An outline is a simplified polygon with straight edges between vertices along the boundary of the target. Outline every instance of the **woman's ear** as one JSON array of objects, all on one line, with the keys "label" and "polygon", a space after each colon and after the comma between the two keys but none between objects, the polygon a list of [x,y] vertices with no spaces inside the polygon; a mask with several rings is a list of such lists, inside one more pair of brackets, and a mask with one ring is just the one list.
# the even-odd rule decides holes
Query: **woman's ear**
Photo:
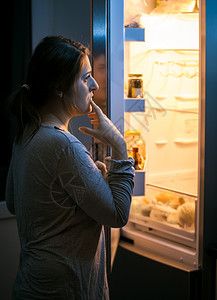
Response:
[{"label": "woman's ear", "polygon": [[63,98],[63,94],[64,96],[63,91],[57,91],[57,95],[61,98]]}]

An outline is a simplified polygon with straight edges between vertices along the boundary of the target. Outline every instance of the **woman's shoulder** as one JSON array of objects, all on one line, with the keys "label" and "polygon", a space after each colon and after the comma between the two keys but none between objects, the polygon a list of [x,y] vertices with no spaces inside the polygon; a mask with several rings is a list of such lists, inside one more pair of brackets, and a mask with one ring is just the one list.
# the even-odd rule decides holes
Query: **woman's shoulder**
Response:
[{"label": "woman's shoulder", "polygon": [[59,128],[54,126],[42,124],[38,133],[38,137],[35,138],[41,142],[38,142],[43,144],[43,148],[55,149],[59,149],[62,153],[62,151],[67,151],[76,153],[80,153],[80,155],[83,153],[89,154],[89,152],[86,148],[72,133],[62,130]]},{"label": "woman's shoulder", "polygon": [[51,153],[56,152],[54,153],[59,153],[59,154],[61,158],[64,153],[63,157],[78,157],[83,158],[90,155],[89,151],[86,148],[74,135],[69,132],[60,129],[60,128],[48,125],[42,125],[38,133],[38,140],[40,141],[41,145],[41,151]]},{"label": "woman's shoulder", "polygon": [[59,128],[58,127],[45,124],[42,124],[38,133],[38,137],[39,139],[43,139],[48,142],[46,143],[55,144],[59,144],[59,143],[63,146],[68,146],[74,143],[78,144],[82,144],[81,143],[74,135],[69,132],[62,130]]}]

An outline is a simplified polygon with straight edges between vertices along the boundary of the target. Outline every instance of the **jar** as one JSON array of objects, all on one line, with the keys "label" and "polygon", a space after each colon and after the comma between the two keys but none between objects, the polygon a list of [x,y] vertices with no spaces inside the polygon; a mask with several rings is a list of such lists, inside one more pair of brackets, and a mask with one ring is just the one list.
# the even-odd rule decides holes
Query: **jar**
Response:
[{"label": "jar", "polygon": [[143,96],[143,83],[142,74],[129,74],[128,77],[129,77],[128,82],[128,97],[131,98],[142,98]]},{"label": "jar", "polygon": [[133,148],[138,148],[138,153],[140,160],[139,164],[142,170],[143,168],[145,163],[146,157],[146,146],[145,141],[141,136],[141,131],[137,130],[126,130],[125,133],[125,139],[127,147],[128,156],[134,157],[133,150]]}]

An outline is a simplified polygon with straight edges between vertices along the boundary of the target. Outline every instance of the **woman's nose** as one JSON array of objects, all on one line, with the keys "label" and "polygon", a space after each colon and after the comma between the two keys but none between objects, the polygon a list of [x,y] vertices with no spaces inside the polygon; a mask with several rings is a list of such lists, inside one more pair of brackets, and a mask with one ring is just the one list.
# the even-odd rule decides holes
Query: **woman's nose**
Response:
[{"label": "woman's nose", "polygon": [[94,78],[92,78],[92,83],[90,89],[91,90],[98,90],[99,89],[99,85],[98,84]]}]

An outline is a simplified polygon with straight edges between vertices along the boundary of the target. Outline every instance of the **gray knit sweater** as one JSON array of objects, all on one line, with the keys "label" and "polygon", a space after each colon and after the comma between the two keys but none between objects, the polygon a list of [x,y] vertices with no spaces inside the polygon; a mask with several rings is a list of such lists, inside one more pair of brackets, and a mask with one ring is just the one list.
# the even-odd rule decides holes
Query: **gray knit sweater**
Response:
[{"label": "gray knit sweater", "polygon": [[6,187],[6,199],[8,210],[16,216],[21,248],[20,263],[13,290],[13,299],[31,300],[38,299],[42,300],[91,299],[109,299],[109,293],[107,284],[105,260],[105,249],[103,225],[114,227],[121,227],[125,225],[128,219],[133,183],[134,170],[131,159],[118,161],[107,158],[106,163],[108,171],[107,178],[103,177],[95,165],[88,151],[73,135],[49,125],[42,125],[32,139],[20,144],[14,144],[12,157]]}]

